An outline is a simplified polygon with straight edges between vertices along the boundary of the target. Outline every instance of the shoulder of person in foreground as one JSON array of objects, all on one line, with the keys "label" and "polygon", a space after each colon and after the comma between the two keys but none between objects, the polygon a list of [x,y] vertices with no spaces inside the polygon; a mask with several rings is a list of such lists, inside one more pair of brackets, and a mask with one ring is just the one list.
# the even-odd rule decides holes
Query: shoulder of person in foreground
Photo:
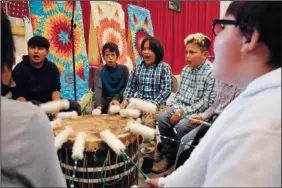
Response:
[{"label": "shoulder of person in foreground", "polygon": [[12,177],[16,178],[10,181],[19,184],[26,187],[66,187],[65,180],[60,167],[57,154],[54,145],[54,136],[47,115],[36,106],[29,103],[24,103],[10,100],[1,98],[2,128],[3,136],[2,140],[4,148],[2,146],[2,163],[4,160],[9,172],[9,169],[15,173]]},{"label": "shoulder of person in foreground", "polygon": [[[229,107],[225,113],[229,112],[231,107],[238,107],[237,114],[234,114],[234,118],[227,127],[218,138],[211,150],[210,155],[206,182],[205,182],[204,186],[213,187],[233,185],[231,186],[249,186],[253,187],[260,186],[266,187],[281,186],[281,87],[267,89],[255,94],[246,92],[242,94],[234,104]],[[213,126],[218,127],[217,122]]]}]

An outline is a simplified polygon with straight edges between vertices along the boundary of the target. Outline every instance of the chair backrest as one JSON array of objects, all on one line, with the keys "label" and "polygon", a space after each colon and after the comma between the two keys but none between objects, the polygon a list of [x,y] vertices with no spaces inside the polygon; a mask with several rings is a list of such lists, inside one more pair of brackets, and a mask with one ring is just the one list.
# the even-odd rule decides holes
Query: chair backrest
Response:
[{"label": "chair backrest", "polygon": [[178,80],[177,79],[173,74],[172,79],[172,92],[175,93],[178,91]]}]

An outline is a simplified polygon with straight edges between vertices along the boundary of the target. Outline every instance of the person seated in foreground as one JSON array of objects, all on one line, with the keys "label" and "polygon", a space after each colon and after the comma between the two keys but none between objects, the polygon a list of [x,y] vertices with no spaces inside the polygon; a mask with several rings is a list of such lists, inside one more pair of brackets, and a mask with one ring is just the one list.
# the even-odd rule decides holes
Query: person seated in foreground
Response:
[{"label": "person seated in foreground", "polygon": [[156,178],[145,180],[148,184],[154,187],[281,187],[281,64],[281,40],[281,22],[281,2],[269,1],[233,1],[229,6],[223,19],[215,19],[213,22],[213,31],[216,36],[214,44],[215,59],[213,63],[213,73],[217,79],[223,82],[234,85],[241,88],[246,88],[239,96],[226,107],[194,150],[187,161],[170,175],[165,178]]},{"label": "person seated in foreground", "polygon": [[1,9],[1,93],[1,187],[59,187],[66,188],[66,181],[62,172],[54,144],[54,137],[52,129],[50,127],[50,123],[44,112],[36,106],[28,103],[24,103],[4,97],[10,89],[12,81],[11,75],[13,66],[15,62],[15,55],[14,57],[15,47],[10,22],[6,14]]},{"label": "person seated in foreground", "polygon": [[189,157],[194,148],[193,146],[196,146],[211,126],[204,124],[202,124],[202,120],[203,121],[212,125],[213,123],[225,108],[236,98],[237,98],[242,91],[243,90],[233,85],[222,82],[220,82],[217,90],[217,94],[213,104],[206,110],[204,112],[197,114],[192,114],[189,118],[189,122],[188,120],[189,125],[193,126],[193,125],[197,127],[190,132],[182,137],[181,142],[191,144],[192,146],[180,144],[178,150],[176,157],[175,168],[176,169],[184,163]]}]

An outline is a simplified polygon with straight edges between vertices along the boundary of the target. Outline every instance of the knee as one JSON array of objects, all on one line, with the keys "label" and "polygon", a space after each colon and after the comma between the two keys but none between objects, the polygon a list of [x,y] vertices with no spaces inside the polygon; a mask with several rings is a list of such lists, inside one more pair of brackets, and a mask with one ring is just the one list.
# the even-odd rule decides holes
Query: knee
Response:
[{"label": "knee", "polygon": [[157,117],[158,126],[161,127],[166,127],[165,124],[170,123],[171,113],[169,112],[160,112],[158,118]]},{"label": "knee", "polygon": [[189,124],[187,119],[184,119],[180,121],[175,127],[178,134],[180,138],[181,138],[188,133],[193,129],[195,128]]}]

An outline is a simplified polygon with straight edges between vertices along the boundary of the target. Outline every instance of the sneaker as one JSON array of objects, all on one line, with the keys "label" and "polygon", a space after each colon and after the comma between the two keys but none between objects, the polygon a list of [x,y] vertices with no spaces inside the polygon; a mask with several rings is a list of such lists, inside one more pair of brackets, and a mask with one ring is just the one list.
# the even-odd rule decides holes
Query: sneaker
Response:
[{"label": "sneaker", "polygon": [[152,169],[152,173],[153,172],[157,174],[162,173],[169,169],[172,165],[170,164],[168,160],[163,159],[153,165]]}]

